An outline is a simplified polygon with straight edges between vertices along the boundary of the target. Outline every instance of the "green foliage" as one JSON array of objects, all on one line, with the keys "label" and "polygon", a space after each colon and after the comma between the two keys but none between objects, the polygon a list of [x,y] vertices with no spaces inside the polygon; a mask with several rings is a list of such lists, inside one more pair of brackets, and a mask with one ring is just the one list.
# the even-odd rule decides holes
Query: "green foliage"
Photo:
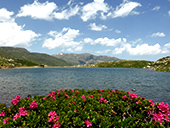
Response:
[{"label": "green foliage", "polygon": [[103,67],[112,68],[110,67],[119,68],[143,68],[147,66],[149,62],[150,62],[152,61],[147,61],[141,60],[143,61],[128,60],[121,60],[123,61],[119,61],[113,62],[115,61],[111,62],[103,62],[97,63],[93,65],[89,65],[92,67]]},{"label": "green foliage", "polygon": [[[58,127],[69,128],[78,127],[76,128],[83,127],[104,127],[109,128],[116,127],[120,128],[121,127],[165,127],[169,127],[170,122],[169,121],[169,117],[161,122],[153,120],[154,114],[150,112],[161,112],[158,108],[158,103],[153,105],[154,104],[150,101],[140,97],[135,94],[131,94],[127,92],[116,90],[109,89],[105,90],[100,89],[98,90],[85,91],[84,89],[76,89],[74,90],[60,90],[52,91],[46,96],[34,96],[28,95],[27,98],[21,99],[14,97],[19,101],[17,105],[12,105],[9,107],[4,106],[0,107],[0,112],[1,114],[5,113],[5,116],[0,115],[0,126],[5,127],[53,127],[54,125],[58,125]],[[39,105],[33,108],[33,110],[30,106],[34,102]],[[21,113],[20,116],[14,119],[14,115]],[[22,115],[25,110],[27,114]],[[169,113],[169,109],[165,112]]]}]

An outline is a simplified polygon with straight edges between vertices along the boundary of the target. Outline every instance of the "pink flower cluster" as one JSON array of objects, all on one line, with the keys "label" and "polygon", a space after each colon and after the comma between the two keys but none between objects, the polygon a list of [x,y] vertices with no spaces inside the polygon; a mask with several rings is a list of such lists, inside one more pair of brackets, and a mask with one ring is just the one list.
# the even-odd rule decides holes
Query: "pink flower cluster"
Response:
[{"label": "pink flower cluster", "polygon": [[90,121],[86,120],[82,122],[85,123],[87,127],[93,126],[92,125],[92,123]]},{"label": "pink flower cluster", "polygon": [[53,101],[54,100],[56,99],[55,95],[56,95],[55,91],[50,91],[52,92],[47,95],[51,97],[52,97]]},{"label": "pink flower cluster", "polygon": [[103,90],[101,89],[97,90],[100,92],[103,92]]},{"label": "pink flower cluster", "polygon": [[13,105],[17,105],[20,99],[20,96],[18,95],[16,95],[14,99],[13,98],[11,102]]},{"label": "pink flower cluster", "polygon": [[130,95],[131,100],[133,100],[133,98],[138,98],[137,94],[133,93],[128,94]]},{"label": "pink flower cluster", "polygon": [[122,99],[126,99],[127,97],[128,96],[124,95],[123,94]]},{"label": "pink flower cluster", "polygon": [[38,102],[37,104],[34,100],[30,105],[31,110],[32,109],[36,109],[38,106]]},{"label": "pink flower cluster", "polygon": [[102,97],[102,99],[101,97],[99,102],[102,103],[102,102],[106,103],[108,101]]},{"label": "pink flower cluster", "polygon": [[[50,123],[55,123],[52,128],[59,128],[61,126],[59,122],[58,123],[59,117],[56,113],[55,111],[51,111],[48,115],[48,117],[50,117],[48,121]],[[55,122],[56,120],[56,124]]]},{"label": "pink flower cluster", "polygon": [[18,114],[15,114],[14,118],[13,116],[13,120],[15,120],[20,117],[22,116],[26,116],[27,114],[27,109],[26,111],[24,107],[21,107],[20,109],[19,107]]},{"label": "pink flower cluster", "polygon": [[2,117],[6,116],[5,115],[5,112],[1,112],[0,115]]},{"label": "pink flower cluster", "polygon": [[158,104],[157,108],[159,109],[159,113],[154,113],[154,117],[152,118],[156,121],[157,121],[161,122],[159,123],[162,124],[162,122],[166,121],[170,121],[169,117],[168,117],[170,114],[169,108],[168,104],[164,104],[164,102],[162,102]]},{"label": "pink flower cluster", "polygon": [[9,121],[8,123],[9,117],[8,117],[4,119],[3,122],[4,124],[9,123]]}]

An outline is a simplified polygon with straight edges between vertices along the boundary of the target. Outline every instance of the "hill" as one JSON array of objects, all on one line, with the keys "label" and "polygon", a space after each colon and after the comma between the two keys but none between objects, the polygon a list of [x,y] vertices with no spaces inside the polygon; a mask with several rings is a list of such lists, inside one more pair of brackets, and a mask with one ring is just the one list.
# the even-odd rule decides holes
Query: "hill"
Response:
[{"label": "hill", "polygon": [[81,65],[88,64],[92,64],[100,62],[116,61],[117,61],[121,60],[115,57],[105,56],[97,56],[87,53],[82,54],[78,54],[70,53],[72,54],[63,53],[59,53],[61,54],[57,54],[53,55],[54,57],[62,59],[72,64],[73,65]]},{"label": "hill", "polygon": [[16,59],[30,61],[35,63],[42,64],[50,66],[66,66],[71,65],[65,61],[61,59],[59,59],[55,57],[45,54],[36,53],[32,53],[23,48],[6,47],[0,47],[0,56],[2,57]]},{"label": "hill", "polygon": [[149,63],[147,67],[147,68],[152,69],[156,71],[163,71],[170,72],[170,56],[166,56],[168,57],[164,57],[160,59],[155,62]]},{"label": "hill", "polygon": [[91,65],[87,65],[87,66],[92,67],[100,67],[115,68],[143,68],[147,66],[149,62],[150,64],[151,62],[152,61],[147,61],[143,60],[139,61],[140,60],[120,60],[122,61],[118,61],[114,62],[115,61],[111,62],[104,62],[96,63]]}]

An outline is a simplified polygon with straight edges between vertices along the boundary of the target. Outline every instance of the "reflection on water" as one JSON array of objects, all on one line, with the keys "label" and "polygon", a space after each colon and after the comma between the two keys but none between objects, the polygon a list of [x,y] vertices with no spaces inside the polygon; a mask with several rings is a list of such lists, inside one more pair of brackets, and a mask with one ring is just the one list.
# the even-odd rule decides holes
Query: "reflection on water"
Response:
[{"label": "reflection on water", "polygon": [[29,94],[34,95],[48,95],[49,91],[53,91],[57,89],[68,89],[83,88],[86,90],[90,90],[102,88],[103,89],[111,88],[112,89],[117,89],[126,91],[130,91],[133,88],[135,88],[137,94],[148,99],[152,99],[156,102],[160,102],[162,101],[166,102],[170,104],[170,78],[170,73],[164,72],[158,72],[150,70],[144,69],[108,68],[36,68],[32,69],[0,69],[0,103],[5,103],[10,106],[10,102],[17,94],[24,98]]}]

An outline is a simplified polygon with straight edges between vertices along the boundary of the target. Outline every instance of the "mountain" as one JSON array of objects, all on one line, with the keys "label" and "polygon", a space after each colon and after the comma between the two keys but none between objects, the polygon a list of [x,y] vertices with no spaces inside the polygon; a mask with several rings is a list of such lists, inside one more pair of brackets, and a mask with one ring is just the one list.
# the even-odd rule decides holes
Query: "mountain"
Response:
[{"label": "mountain", "polygon": [[147,67],[147,68],[152,69],[156,71],[163,71],[170,72],[170,56],[166,56],[168,57],[164,57],[160,59],[155,62],[149,63]]},{"label": "mountain", "polygon": [[5,47],[0,47],[0,55],[1,57],[10,58],[14,59],[25,60],[33,62],[40,64],[42,64],[50,66],[68,66],[71,65],[64,60],[60,59],[59,59],[55,57],[45,54],[36,53],[32,53],[23,48],[6,47]]},{"label": "mountain", "polygon": [[70,53],[71,54],[64,53],[60,53],[58,54],[52,55],[57,58],[62,59],[72,64],[73,65],[77,65],[92,64],[102,62],[117,61],[121,60],[115,57],[105,56],[97,56],[87,53],[82,54],[78,54]]}]

